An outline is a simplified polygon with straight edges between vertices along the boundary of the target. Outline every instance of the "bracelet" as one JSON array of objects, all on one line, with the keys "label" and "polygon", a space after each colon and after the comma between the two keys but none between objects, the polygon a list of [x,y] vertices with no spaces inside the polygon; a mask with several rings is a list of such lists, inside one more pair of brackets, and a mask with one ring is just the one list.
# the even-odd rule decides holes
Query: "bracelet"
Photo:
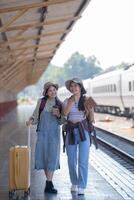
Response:
[{"label": "bracelet", "polygon": [[61,115],[57,118],[60,119],[61,119]]},{"label": "bracelet", "polygon": [[34,118],[32,117],[29,119],[33,122],[34,122]]}]

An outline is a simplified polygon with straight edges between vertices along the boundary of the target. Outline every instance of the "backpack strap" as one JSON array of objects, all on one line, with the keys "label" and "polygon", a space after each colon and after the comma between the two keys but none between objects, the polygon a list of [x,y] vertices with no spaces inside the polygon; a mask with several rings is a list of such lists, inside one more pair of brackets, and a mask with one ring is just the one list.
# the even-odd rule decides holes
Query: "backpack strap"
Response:
[{"label": "backpack strap", "polygon": [[42,99],[41,97],[41,102],[39,108],[38,122],[36,131],[38,131],[39,127],[39,124],[41,112],[42,112],[45,106],[46,102],[46,98],[44,96]]},{"label": "backpack strap", "polygon": [[40,107],[39,106],[39,111],[38,122],[40,120],[40,116],[42,111],[43,111],[44,108],[46,103],[46,98],[44,96],[41,100]]}]

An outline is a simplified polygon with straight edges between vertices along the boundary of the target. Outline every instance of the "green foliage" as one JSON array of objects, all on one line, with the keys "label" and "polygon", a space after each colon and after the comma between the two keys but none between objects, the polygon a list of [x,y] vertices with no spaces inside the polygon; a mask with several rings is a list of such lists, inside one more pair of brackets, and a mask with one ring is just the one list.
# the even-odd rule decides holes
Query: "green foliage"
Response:
[{"label": "green foliage", "polygon": [[99,67],[99,63],[94,55],[88,58],[86,58],[82,55],[77,52],[76,51],[64,65],[63,67],[58,67],[51,64],[50,64],[45,72],[44,72],[39,81],[37,84],[42,85],[44,85],[45,82],[50,81],[57,83],[61,86],[63,86],[66,80],[71,78],[74,77],[78,77],[82,79],[92,78],[94,74],[100,73],[103,70]]},{"label": "green foliage", "polygon": [[76,51],[64,65],[63,67],[58,67],[51,64],[50,63],[47,69],[43,74],[40,79],[35,86],[32,86],[25,88],[23,92],[19,93],[18,97],[26,96],[30,96],[35,99],[41,96],[43,88],[44,83],[48,81],[53,81],[51,82],[57,83],[61,86],[63,86],[66,80],[71,78],[74,77],[78,77],[82,79],[92,78],[94,75],[99,73],[103,70],[99,67],[99,62],[98,62],[96,57],[94,56],[88,57],[90,58],[85,58],[84,55],[80,54],[77,52]]},{"label": "green foliage", "polygon": [[82,79],[92,78],[94,74],[96,74],[100,73],[102,69],[99,67],[99,63],[96,58],[95,56],[92,56],[88,58],[85,58],[84,55],[80,54],[77,52],[75,53],[71,56],[71,57],[65,64],[63,70],[64,68],[64,76],[65,80],[69,78],[76,77],[78,77]]},{"label": "green foliage", "polygon": [[66,80],[71,78],[74,77],[78,77],[82,79],[92,78],[95,75],[102,73],[104,73],[118,69],[123,68],[129,64],[124,63],[121,63],[121,64],[117,66],[113,66],[106,69],[105,71],[101,69],[100,64],[96,57],[95,56],[91,56],[87,58],[83,57],[85,56],[77,52],[75,52],[64,65],[63,67],[59,67],[51,64],[50,63],[47,69],[43,74],[37,84],[34,86],[27,87],[24,91],[19,94],[19,97],[26,96],[30,96],[34,99],[36,99],[40,96],[42,95],[43,86],[45,82],[50,81],[56,83],[57,83],[61,86],[63,86]]}]

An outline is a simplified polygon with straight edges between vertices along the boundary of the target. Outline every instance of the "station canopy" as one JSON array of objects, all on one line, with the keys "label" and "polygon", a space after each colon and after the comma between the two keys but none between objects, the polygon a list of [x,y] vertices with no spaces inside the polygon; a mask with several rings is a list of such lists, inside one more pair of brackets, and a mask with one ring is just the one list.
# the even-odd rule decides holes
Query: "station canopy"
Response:
[{"label": "station canopy", "polygon": [[83,11],[91,0],[45,0],[47,1],[39,0],[0,0],[0,89],[9,90],[15,93],[17,93],[27,86],[36,83],[40,77],[47,67],[51,60],[69,32],[71,31],[74,24],[80,18]]}]

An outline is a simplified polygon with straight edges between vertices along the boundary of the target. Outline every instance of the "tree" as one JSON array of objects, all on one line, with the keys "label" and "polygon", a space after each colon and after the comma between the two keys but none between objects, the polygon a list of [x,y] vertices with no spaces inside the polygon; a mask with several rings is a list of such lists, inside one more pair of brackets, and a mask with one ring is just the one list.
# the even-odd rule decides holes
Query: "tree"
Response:
[{"label": "tree", "polygon": [[[87,58],[83,57],[85,56],[79,53],[80,52],[75,52],[64,65],[63,67],[59,67],[51,64],[50,63],[47,69],[43,74],[37,84],[33,87],[32,88],[32,92],[33,96],[37,96],[35,94],[41,95],[41,91],[45,82],[50,81],[56,83],[57,83],[61,86],[63,86],[64,85],[66,80],[71,78],[74,77],[78,77],[82,79],[92,78],[94,75],[100,73],[102,70],[100,66],[99,62],[95,56],[91,56]],[[27,87],[23,92],[29,96],[29,90]]]},{"label": "tree", "polygon": [[86,59],[84,56],[85,55],[80,54],[77,52],[73,54],[69,60],[65,63],[64,68],[64,74],[66,74],[66,78],[75,77],[77,76],[78,77],[82,79],[92,78],[94,74],[101,72],[102,70],[99,65],[99,62],[95,56],[90,56],[90,57]]}]

